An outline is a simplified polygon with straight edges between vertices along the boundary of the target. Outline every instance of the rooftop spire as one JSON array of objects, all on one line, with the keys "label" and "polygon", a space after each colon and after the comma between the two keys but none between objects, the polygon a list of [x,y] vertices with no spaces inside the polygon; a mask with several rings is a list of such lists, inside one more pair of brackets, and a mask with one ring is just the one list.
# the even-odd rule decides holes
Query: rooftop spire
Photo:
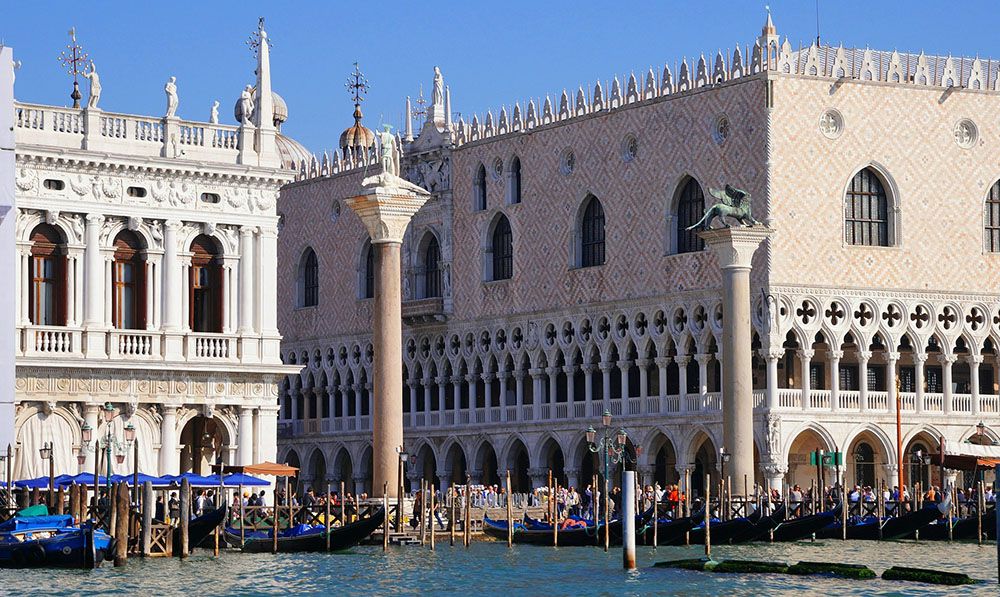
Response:
[{"label": "rooftop spire", "polygon": [[766,21],[762,29],[762,35],[767,36],[771,36],[776,35],[776,29],[774,25],[772,20],[769,6],[765,4],[766,16]]},{"label": "rooftop spire", "polygon": [[355,125],[360,125],[362,117],[361,104],[365,99],[369,86],[368,80],[360,70],[358,62],[354,62],[354,71],[349,77],[345,85],[352,97],[355,109],[354,114]]}]

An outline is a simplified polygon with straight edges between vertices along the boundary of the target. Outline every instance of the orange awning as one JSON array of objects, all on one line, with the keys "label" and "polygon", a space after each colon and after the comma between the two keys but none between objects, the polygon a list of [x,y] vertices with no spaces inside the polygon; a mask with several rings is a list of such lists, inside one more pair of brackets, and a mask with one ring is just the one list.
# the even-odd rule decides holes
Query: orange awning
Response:
[{"label": "orange awning", "polygon": [[258,464],[247,465],[234,468],[240,468],[242,473],[253,475],[280,476],[284,477],[291,476],[295,476],[299,469],[295,467],[265,461]]}]

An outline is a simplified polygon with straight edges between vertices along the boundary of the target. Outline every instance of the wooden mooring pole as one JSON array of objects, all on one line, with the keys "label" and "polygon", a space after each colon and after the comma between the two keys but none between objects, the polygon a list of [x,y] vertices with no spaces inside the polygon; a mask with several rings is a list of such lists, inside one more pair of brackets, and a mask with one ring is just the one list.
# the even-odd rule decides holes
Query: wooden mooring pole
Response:
[{"label": "wooden mooring pole", "polygon": [[118,567],[126,565],[129,543],[129,508],[130,496],[128,486],[124,481],[119,483],[115,489],[116,498],[114,504],[116,511],[115,543],[114,566]]},{"label": "wooden mooring pole", "polygon": [[143,557],[147,557],[151,555],[151,530],[153,517],[154,503],[154,494],[152,484],[149,480],[143,483],[142,492],[142,520],[140,530],[140,537],[141,553]]},{"label": "wooden mooring pole", "polygon": [[387,486],[387,482],[384,482],[383,491],[383,507],[385,514],[383,524],[383,552],[387,551],[389,540],[389,518]]},{"label": "wooden mooring pole", "polygon": [[330,535],[331,527],[331,489],[332,491],[331,485],[328,481],[326,488],[326,493],[324,502],[325,504],[325,511],[324,524],[326,537],[325,538],[325,548],[328,553],[331,547],[331,539]]},{"label": "wooden mooring pole", "polygon": [[430,506],[428,516],[428,521],[430,528],[429,538],[430,544],[430,548],[433,552],[435,549],[435,524],[436,502],[436,493],[434,485],[428,482],[429,488]]},{"label": "wooden mooring pole", "polygon": [[463,528],[464,542],[464,547],[469,548],[471,541],[471,479],[466,475],[465,508],[465,512]]},{"label": "wooden mooring pole", "polygon": [[[706,475],[705,484],[705,498],[704,521],[704,538],[705,556],[711,558],[710,525],[710,495],[711,479],[710,475]],[[721,503],[721,495],[720,497],[720,505]]]},{"label": "wooden mooring pole", "polygon": [[510,470],[507,468],[505,484],[506,492],[506,507],[507,529],[507,544],[508,548],[512,548],[513,532],[513,502],[511,490],[511,479]]},{"label": "wooden mooring pole", "polygon": [[180,556],[183,560],[188,557],[190,549],[189,542],[189,526],[191,510],[191,489],[189,479],[183,478],[181,482],[180,499],[179,497],[180,517],[179,525],[180,531],[180,546],[175,546],[180,548]]},{"label": "wooden mooring pole", "polygon": [[450,486],[449,493],[451,501],[450,505],[449,524],[450,546],[455,546],[456,517],[456,503],[457,495],[456,495],[454,483],[452,482]]}]

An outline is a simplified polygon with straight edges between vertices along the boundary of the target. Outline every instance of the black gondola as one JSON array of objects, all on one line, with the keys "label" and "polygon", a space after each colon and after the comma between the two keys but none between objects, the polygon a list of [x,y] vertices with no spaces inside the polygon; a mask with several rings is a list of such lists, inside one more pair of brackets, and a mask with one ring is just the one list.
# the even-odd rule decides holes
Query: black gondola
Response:
[{"label": "black gondola", "polygon": [[[668,545],[683,541],[685,534],[703,522],[704,517],[703,513],[697,513],[691,516],[675,519],[659,519],[655,532],[657,545]],[[651,515],[643,524],[638,526],[637,541],[644,545],[654,546],[654,530]]]},{"label": "black gondola", "polygon": [[[765,516],[762,510],[758,509],[747,517],[740,517],[725,521],[711,523],[709,529],[712,544],[736,544],[755,540],[766,535],[783,521],[785,516],[785,510],[783,506],[778,506],[772,514]],[[704,543],[705,534],[703,525],[691,530],[689,536],[690,543],[695,544]],[[683,541],[683,536],[671,542],[672,545],[680,545]]]},{"label": "black gondola", "polygon": [[764,541],[771,539],[776,542],[790,542],[811,537],[815,533],[828,526],[838,519],[836,514],[839,513],[836,509],[794,519],[785,519],[772,532],[757,539]]},{"label": "black gondola", "polygon": [[[223,506],[205,513],[201,516],[191,519],[188,525],[188,542],[189,550],[192,550],[207,540],[217,526],[221,524],[226,517],[227,511],[227,506]],[[180,548],[181,544],[181,531],[179,526],[174,529],[173,539],[174,555],[180,556],[181,552]]]},{"label": "black gondola", "polygon": [[[940,517],[941,513],[941,506],[929,505],[921,509],[907,513],[901,516],[884,519],[881,523],[881,533],[879,529],[880,524],[878,518],[870,516],[848,524],[847,529],[847,538],[859,540],[898,539],[910,535],[914,532],[921,529]],[[837,539],[842,537],[842,529],[839,521],[818,531],[815,537],[825,539]]]},{"label": "black gondola", "polygon": [[[341,527],[334,527],[329,530],[329,551],[342,551],[355,546],[368,537],[384,522],[385,510],[380,507],[369,516]],[[322,526],[298,525],[278,533],[278,552],[322,552],[327,550],[327,530]],[[240,528],[227,528],[225,534],[227,543],[240,548],[245,552],[252,553],[271,552],[274,548],[274,538],[271,530],[245,532],[245,541],[241,539]]]},{"label": "black gondola", "polygon": [[[605,527],[602,521],[585,527],[570,527],[558,529],[558,546],[593,546],[603,544]],[[515,521],[513,537],[513,543],[548,546],[553,546],[554,540],[551,525],[539,522],[526,517],[527,524]],[[503,520],[493,520],[484,516],[483,523],[483,529],[485,534],[496,539],[506,541],[508,534],[507,522]],[[608,525],[612,543],[621,541],[621,530],[622,524],[620,520],[611,520]]]},{"label": "black gondola", "polygon": [[[979,527],[979,522],[976,516],[969,516],[952,520],[952,540],[976,541]],[[948,518],[942,518],[919,529],[919,540],[948,540]],[[996,509],[984,511],[982,519],[982,529],[984,538],[995,539],[996,523]],[[912,533],[906,538],[916,538],[916,534]]]}]

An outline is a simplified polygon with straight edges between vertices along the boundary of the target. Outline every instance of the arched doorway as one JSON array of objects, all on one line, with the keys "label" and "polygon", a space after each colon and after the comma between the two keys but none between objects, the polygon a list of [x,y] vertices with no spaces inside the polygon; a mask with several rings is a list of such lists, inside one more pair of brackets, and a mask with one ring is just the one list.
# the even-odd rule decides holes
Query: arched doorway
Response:
[{"label": "arched doorway", "polygon": [[679,476],[676,470],[676,454],[673,446],[669,439],[663,434],[659,434],[651,445],[655,451],[652,483],[656,483],[662,488],[672,485],[679,484]]},{"label": "arched doorway", "polygon": [[[363,450],[360,460],[359,472],[361,476],[360,482],[356,479],[355,485],[356,493],[364,493],[369,495],[373,495],[373,451],[370,445]],[[379,488],[380,494],[383,488]]]},{"label": "arched doorway", "polygon": [[454,442],[446,453],[445,464],[446,471],[450,474],[450,481],[456,485],[465,485],[468,479],[467,475],[468,471],[466,457],[461,445],[456,442]]},{"label": "arched doorway", "polygon": [[440,480],[437,475],[437,469],[436,458],[432,449],[429,444],[424,444],[419,450],[417,454],[417,461],[416,465],[420,472],[421,478],[427,480],[435,488],[440,488]]},{"label": "arched doorway", "polygon": [[565,473],[565,462],[563,453],[561,447],[555,439],[549,438],[543,445],[540,452],[541,462],[544,467],[551,471],[553,482],[558,484],[564,487],[567,486],[567,479]]},{"label": "arched doorway", "polygon": [[694,496],[700,497],[705,495],[705,476],[710,475],[710,481],[713,487],[719,482],[719,473],[717,465],[717,448],[709,436],[702,431],[694,441],[698,447],[695,452],[694,463],[694,470],[692,474],[691,489]]},{"label": "arched doorway", "polygon": [[350,454],[346,448],[341,447],[338,451],[334,459],[334,481],[338,484],[335,490],[339,492],[339,484],[343,483],[345,493],[353,493],[353,468]]},{"label": "arched doorway", "polygon": [[[811,458],[811,454],[818,450],[831,453],[833,449],[817,430],[808,427],[796,435],[789,449],[788,460],[788,472],[786,476],[787,483],[790,487],[797,486],[808,488],[813,480],[817,481],[817,469]],[[826,484],[831,484],[835,477],[835,473],[831,475],[827,471]]]},{"label": "arched doorway", "polygon": [[[285,455],[285,464],[298,469],[298,475],[288,478],[288,485],[291,492],[298,492],[298,484],[302,474],[301,463],[298,453],[293,448]],[[279,488],[282,486],[279,482]]]},{"label": "arched doorway", "polygon": [[511,471],[512,487],[512,491],[516,493],[523,493],[531,490],[531,483],[529,475],[529,457],[527,449],[521,440],[517,439],[510,447],[508,451],[506,467]]},{"label": "arched doorway", "polygon": [[327,491],[326,464],[325,456],[319,448],[315,448],[310,458],[309,471],[311,488],[318,494],[322,494]]},{"label": "arched doorway", "polygon": [[47,412],[41,410],[26,419],[17,429],[16,457],[13,466],[13,479],[29,479],[49,475],[49,462],[41,459],[39,450],[47,443],[51,442],[53,448],[54,470],[55,474],[77,474],[79,467],[76,460],[73,448],[79,441],[79,432],[70,423],[68,418],[61,416],[53,411]]},{"label": "arched doorway", "polygon": [[216,418],[197,415],[186,423],[180,435],[180,442],[182,446],[180,458],[180,472],[191,472],[198,475],[212,475],[212,466],[221,462],[228,462],[227,452],[231,442],[225,427]]},{"label": "arched doorway", "polygon": [[503,484],[500,478],[496,453],[489,441],[484,441],[480,446],[477,454],[476,463],[476,467],[481,473],[481,483],[488,486],[493,485],[502,486]]}]

